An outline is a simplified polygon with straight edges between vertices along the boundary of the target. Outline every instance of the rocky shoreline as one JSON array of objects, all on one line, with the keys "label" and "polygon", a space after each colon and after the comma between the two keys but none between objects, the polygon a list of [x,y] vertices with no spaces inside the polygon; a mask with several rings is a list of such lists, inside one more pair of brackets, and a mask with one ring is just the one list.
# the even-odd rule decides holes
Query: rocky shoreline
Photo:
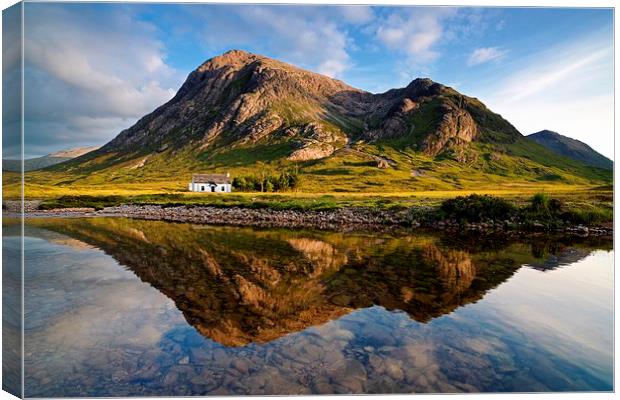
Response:
[{"label": "rocky shoreline", "polygon": [[[544,225],[534,222],[525,226],[511,220],[461,224],[454,220],[426,221],[421,216],[432,211],[420,208],[413,212],[409,209],[403,210],[380,210],[368,208],[345,208],[333,210],[316,211],[258,209],[234,207],[227,208],[206,206],[181,206],[165,207],[157,205],[123,205],[96,210],[92,208],[70,208],[46,210],[38,210],[35,204],[25,204],[26,218],[39,217],[121,217],[203,224],[245,226],[270,228],[314,229],[340,231],[397,231],[421,228],[453,232],[470,232],[491,233],[495,232],[522,233],[550,232]],[[579,225],[552,229],[551,232],[590,236],[613,236],[613,225],[610,223],[603,226],[587,226]],[[4,212],[16,215],[20,203],[10,204],[4,203]]]}]

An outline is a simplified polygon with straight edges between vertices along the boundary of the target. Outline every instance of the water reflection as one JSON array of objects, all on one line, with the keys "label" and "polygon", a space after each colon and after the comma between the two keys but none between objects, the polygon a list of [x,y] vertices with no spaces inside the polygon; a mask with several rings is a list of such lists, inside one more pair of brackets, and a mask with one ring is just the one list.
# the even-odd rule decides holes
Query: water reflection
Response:
[{"label": "water reflection", "polygon": [[[576,349],[572,358],[551,342],[541,346],[532,336],[543,323],[513,317],[506,306],[478,308],[463,307],[483,299],[493,288],[515,286],[502,283],[522,275],[523,264],[536,274],[570,264],[572,268],[597,248],[611,248],[611,242],[592,239],[533,238],[528,241],[470,238],[442,238],[429,235],[401,237],[215,227],[120,219],[91,218],[87,219],[32,219],[26,227],[31,253],[26,303],[27,365],[32,371],[26,384],[27,394],[51,396],[157,394],[258,394],[577,390],[610,390],[611,364],[603,352],[589,358]],[[588,312],[599,310],[598,330],[607,335],[611,301],[605,300]],[[560,338],[564,346],[576,346],[590,338]],[[548,312],[552,322],[556,309],[569,305],[577,312],[569,297]],[[557,338],[557,327],[545,330],[547,338]],[[518,290],[528,292],[528,282],[521,283]],[[110,256],[127,269],[110,264]],[[604,349],[610,342],[593,346]]]}]

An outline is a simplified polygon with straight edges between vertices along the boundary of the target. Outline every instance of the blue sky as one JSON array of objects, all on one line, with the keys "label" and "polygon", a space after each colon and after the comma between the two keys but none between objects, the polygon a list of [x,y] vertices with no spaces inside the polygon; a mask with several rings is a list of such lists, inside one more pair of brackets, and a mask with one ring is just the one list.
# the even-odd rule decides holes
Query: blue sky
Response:
[{"label": "blue sky", "polygon": [[291,6],[168,4],[109,4],[26,3],[25,29],[26,79],[26,155],[34,156],[70,147],[105,143],[138,119],[172,97],[189,73],[207,59],[234,48],[242,49],[272,57],[343,80],[353,86],[373,92],[404,86],[417,77],[429,77],[485,102],[489,108],[503,115],[525,135],[543,129],[551,129],[586,142],[610,158],[613,154],[613,15],[610,9],[491,8],[325,6]]}]

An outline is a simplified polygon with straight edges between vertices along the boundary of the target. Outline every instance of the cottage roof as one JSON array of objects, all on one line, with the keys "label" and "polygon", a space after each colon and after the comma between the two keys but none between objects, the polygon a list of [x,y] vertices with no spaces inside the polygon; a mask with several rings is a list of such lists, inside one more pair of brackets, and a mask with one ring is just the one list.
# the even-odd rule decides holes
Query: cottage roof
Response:
[{"label": "cottage roof", "polygon": [[224,184],[230,184],[230,177],[226,174],[194,174],[192,178],[192,183],[203,183]]}]

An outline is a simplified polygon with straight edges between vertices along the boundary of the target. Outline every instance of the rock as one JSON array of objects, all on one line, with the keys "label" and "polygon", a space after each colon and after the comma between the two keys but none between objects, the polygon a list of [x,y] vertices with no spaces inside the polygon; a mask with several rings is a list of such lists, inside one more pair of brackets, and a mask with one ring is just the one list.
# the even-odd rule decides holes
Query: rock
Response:
[{"label": "rock", "polygon": [[334,152],[335,148],[331,146],[327,146],[319,147],[318,145],[310,144],[302,148],[294,151],[287,159],[291,161],[305,161],[319,159],[324,158],[330,156]]},{"label": "rock", "polygon": [[321,379],[317,379],[311,384],[312,393],[319,394],[333,394],[334,390],[332,386],[327,380]]},{"label": "rock", "polygon": [[[470,142],[477,137],[478,131],[476,123],[468,112],[459,108],[452,108],[451,103],[443,107],[445,113],[436,131],[426,137],[423,144],[423,150],[427,155],[435,156],[444,151],[450,146],[454,146],[455,143],[461,145]],[[462,155],[458,161],[465,161]]]},{"label": "rock", "polygon": [[364,389],[362,380],[357,378],[344,375],[333,379],[336,386],[340,386],[340,389],[335,389],[336,393],[350,393],[352,394],[363,393]]},{"label": "rock", "polygon": [[362,363],[354,359],[349,359],[345,361],[344,373],[348,376],[357,378],[363,380],[365,380],[367,376],[366,371]]},{"label": "rock", "polygon": [[375,354],[371,354],[368,359],[369,366],[376,372],[374,373],[382,373],[384,369],[383,362],[382,358],[379,356]]},{"label": "rock", "polygon": [[199,348],[191,348],[190,353],[192,364],[203,365],[209,363],[212,359],[211,354],[207,351],[205,349]]},{"label": "rock", "polygon": [[236,359],[231,362],[230,366],[243,374],[247,374],[249,370],[249,364],[246,360]]},{"label": "rock", "polygon": [[384,361],[385,370],[388,376],[394,380],[399,381],[403,379],[404,378],[404,374],[398,362],[393,359],[387,357]]},{"label": "rock", "polygon": [[157,152],[163,152],[168,149],[169,145],[165,143],[158,147]]},{"label": "rock", "polygon": [[381,169],[385,169],[389,168],[389,163],[384,159],[378,159],[376,162],[376,166]]},{"label": "rock", "polygon": [[589,228],[582,225],[578,225],[576,229],[577,232],[583,234],[588,234],[589,232]]},{"label": "rock", "polygon": [[163,384],[167,386],[171,386],[177,383],[178,377],[178,373],[175,371],[169,371],[165,376],[162,382]]}]

